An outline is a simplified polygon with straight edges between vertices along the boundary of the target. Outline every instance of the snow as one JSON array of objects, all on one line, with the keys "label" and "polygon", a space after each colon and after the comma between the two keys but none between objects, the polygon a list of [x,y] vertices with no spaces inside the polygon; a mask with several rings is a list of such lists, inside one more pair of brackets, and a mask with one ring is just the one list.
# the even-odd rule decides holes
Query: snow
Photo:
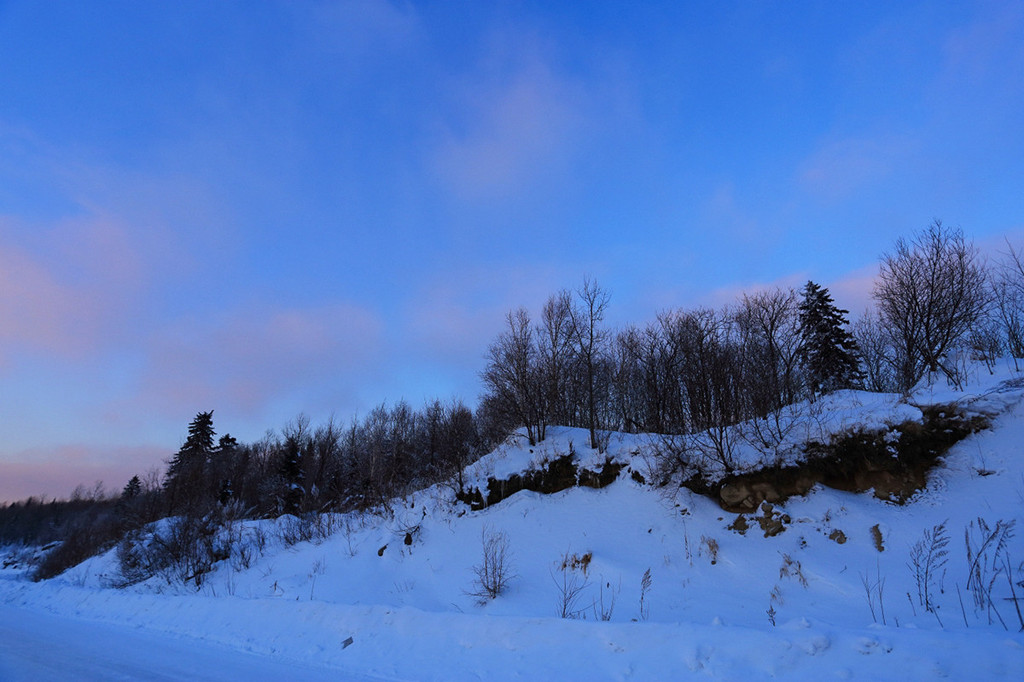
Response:
[{"label": "snow", "polygon": [[[846,391],[792,409],[791,444],[861,426],[872,428],[921,418],[920,406],[952,402],[993,417],[991,428],[954,445],[921,493],[904,506],[820,487],[773,510],[792,519],[782,534],[765,538],[752,514],[743,535],[729,528],[737,516],[684,489],[656,488],[635,482],[628,470],[644,473],[652,437],[612,434],[606,454],[628,466],[616,482],[603,489],[573,488],[550,496],[524,491],[476,513],[453,499],[452,490],[437,486],[396,502],[390,514],[331,516],[336,531],[326,539],[289,545],[280,538],[289,520],[243,522],[244,534],[265,533],[265,552],[247,568],[222,562],[198,591],[158,578],[121,590],[107,587],[116,562],[113,553],[94,558],[50,581],[33,585],[11,568],[0,573],[0,638],[16,642],[17,633],[52,632],[55,639],[94,641],[97,659],[129,650],[151,652],[150,679],[188,679],[191,673],[173,665],[175,647],[195,647],[201,660],[246,672],[252,656],[268,665],[258,674],[226,672],[222,679],[283,679],[276,666],[293,666],[299,679],[493,680],[582,679],[604,680],[813,678],[878,680],[949,679],[1024,679],[1024,638],[1005,575],[994,583],[993,599],[1006,626],[971,604],[963,533],[971,522],[1021,521],[1024,504],[1024,409],[1019,376],[1005,363],[993,373],[975,367],[966,386],[923,385],[906,398]],[[586,430],[551,427],[547,440],[531,448],[522,437],[514,438],[465,472],[474,485],[539,466],[572,450],[581,466],[598,471],[606,455],[590,449]],[[908,564],[910,548],[934,527],[944,522],[952,539],[933,614],[922,609]],[[484,604],[471,594],[485,532],[504,532],[509,540],[513,578],[507,591]],[[562,558],[591,554],[588,566],[569,573],[582,587],[580,620],[558,618]],[[0,678],[35,679],[10,644],[0,646]],[[1015,581],[1024,579],[1024,526],[1006,546]],[[884,625],[877,601],[873,618],[863,580],[883,582]],[[78,679],[107,679],[113,676],[75,662]],[[601,598],[615,605],[608,622],[598,620]],[[766,453],[745,449],[741,461],[751,467]],[[652,580],[641,611],[641,578],[648,569]],[[796,449],[786,446],[781,456],[797,459]]]},{"label": "snow", "polygon": [[[312,682],[325,679],[326,666],[314,666],[298,661],[277,660],[187,636],[170,636],[162,632],[116,624],[67,618],[40,611],[0,605],[0,680],[7,682],[66,682],[70,680],[188,680],[192,682],[237,680],[243,682],[254,680],[286,680],[298,682]],[[331,679],[350,682],[369,682],[380,679],[336,670]]]}]

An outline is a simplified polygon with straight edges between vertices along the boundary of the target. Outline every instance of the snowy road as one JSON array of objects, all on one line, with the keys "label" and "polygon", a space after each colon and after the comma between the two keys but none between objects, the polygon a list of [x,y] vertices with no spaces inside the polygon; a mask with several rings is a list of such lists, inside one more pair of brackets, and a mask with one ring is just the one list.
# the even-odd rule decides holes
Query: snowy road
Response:
[{"label": "snowy road", "polygon": [[333,668],[316,668],[222,647],[208,642],[122,626],[71,619],[31,610],[0,605],[0,682],[18,682],[144,680],[234,681],[281,680],[308,681],[333,680],[356,682],[369,682],[380,679],[353,674]]}]

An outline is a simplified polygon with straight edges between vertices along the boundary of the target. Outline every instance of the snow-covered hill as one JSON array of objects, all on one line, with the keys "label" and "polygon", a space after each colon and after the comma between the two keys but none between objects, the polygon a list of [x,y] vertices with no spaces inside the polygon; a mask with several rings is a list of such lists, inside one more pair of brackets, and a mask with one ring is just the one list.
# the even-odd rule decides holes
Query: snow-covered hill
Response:
[{"label": "snow-covered hill", "polygon": [[[844,391],[795,414],[803,421],[787,432],[793,446],[859,426],[875,428],[921,418],[921,405],[956,403],[968,412],[989,415],[991,427],[956,444],[930,474],[926,488],[904,505],[816,485],[810,493],[739,516],[679,485],[650,486],[652,437],[612,434],[606,454],[589,450],[586,431],[552,427],[546,440],[533,448],[516,438],[470,467],[465,479],[484,491],[488,481],[535,470],[572,452],[579,468],[598,472],[609,459],[623,466],[617,480],[604,488],[577,486],[550,495],[524,490],[475,512],[442,486],[396,501],[389,514],[336,516],[324,520],[335,532],[324,539],[293,544],[295,519],[242,523],[242,543],[265,544],[261,554],[222,562],[197,591],[156,577],[121,591],[107,586],[117,567],[114,552],[97,557],[50,581],[34,585],[12,570],[0,574],[0,604],[92,622],[111,622],[218,643],[323,671],[325,680],[341,672],[392,679],[767,679],[1024,679],[1024,636],[1015,598],[1024,595],[1024,434],[1024,388],[1006,365],[993,376],[981,367],[963,391],[936,384],[921,389],[908,399]],[[480,600],[475,582],[487,537],[507,540],[509,587],[494,599]],[[915,545],[925,549],[936,541],[926,610],[913,569]],[[743,468],[755,467],[763,451],[738,449],[737,460]],[[1012,527],[976,557],[986,538],[1006,524]],[[779,449],[785,464],[799,461],[797,448]]]}]

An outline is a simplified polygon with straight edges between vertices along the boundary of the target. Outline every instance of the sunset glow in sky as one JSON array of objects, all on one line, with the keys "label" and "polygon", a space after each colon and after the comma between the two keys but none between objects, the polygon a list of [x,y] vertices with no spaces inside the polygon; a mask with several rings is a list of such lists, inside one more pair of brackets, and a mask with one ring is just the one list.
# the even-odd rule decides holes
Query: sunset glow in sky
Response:
[{"label": "sunset glow in sky", "polygon": [[214,408],[215,428],[249,442],[303,412],[316,423],[332,415],[344,422],[383,401],[459,397],[475,405],[486,345],[502,328],[505,311],[522,304],[535,311],[549,294],[594,276],[612,295],[609,323],[645,322],[666,308],[721,304],[760,285],[801,286],[809,277],[831,288],[839,306],[864,310],[880,253],[937,218],[960,227],[986,251],[1024,237],[1024,2],[390,2],[79,2],[0,0],[0,500],[69,493],[78,482],[120,489],[131,475],[158,466],[177,449],[194,414]]}]

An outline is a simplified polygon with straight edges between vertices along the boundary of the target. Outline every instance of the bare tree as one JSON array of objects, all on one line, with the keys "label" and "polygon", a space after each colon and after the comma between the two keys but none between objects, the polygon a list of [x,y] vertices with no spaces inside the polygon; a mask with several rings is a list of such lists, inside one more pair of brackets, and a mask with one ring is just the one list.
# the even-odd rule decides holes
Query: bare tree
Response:
[{"label": "bare tree", "polygon": [[894,253],[883,255],[880,275],[874,293],[883,320],[905,357],[900,372],[901,387],[907,390],[926,372],[935,373],[941,370],[951,381],[958,381],[956,368],[946,357],[967,335],[976,321],[984,312],[988,302],[985,270],[978,261],[976,248],[965,239],[961,230],[948,228],[938,220],[909,242],[901,238],[897,241]]},{"label": "bare tree", "polygon": [[867,310],[852,326],[852,333],[860,353],[861,365],[864,375],[864,385],[867,390],[877,392],[892,392],[898,390],[899,385],[897,369],[903,366],[905,361],[898,357],[899,350],[891,345],[891,335],[887,333],[876,310]]},{"label": "bare tree", "polygon": [[489,599],[494,599],[507,590],[510,581],[515,577],[512,567],[512,555],[509,538],[504,531],[496,531],[483,527],[482,532],[482,539],[483,551],[481,563],[473,567],[475,578],[472,591],[467,594],[475,597],[482,603]]},{"label": "bare tree", "polygon": [[507,315],[508,328],[489,348],[487,365],[481,376],[490,397],[490,404],[496,408],[507,413],[517,422],[526,428],[530,444],[534,445],[544,439],[546,428],[543,385],[540,376],[537,347],[534,340],[534,332],[528,312],[523,307]]},{"label": "bare tree", "polygon": [[706,458],[722,465],[728,473],[735,469],[734,454],[736,433],[729,427],[744,419],[744,391],[741,347],[736,338],[734,315],[727,311],[720,314],[712,310],[702,309],[686,315],[682,323],[686,331],[684,358],[681,364],[686,391],[694,447]]},{"label": "bare tree", "polygon": [[577,292],[580,302],[579,307],[571,307],[570,311],[576,352],[583,369],[586,400],[585,413],[586,424],[590,432],[590,447],[599,449],[600,443],[598,435],[597,374],[605,343],[609,335],[607,330],[601,327],[609,300],[609,294],[598,285],[596,281],[587,279]]},{"label": "bare tree", "polygon": [[427,422],[432,441],[429,446],[430,458],[430,468],[437,471],[441,479],[450,481],[454,488],[461,493],[464,488],[464,469],[471,461],[478,448],[479,437],[473,414],[460,400],[452,400],[449,404],[443,405],[437,400],[427,410],[427,418],[423,421]]},{"label": "bare tree", "polygon": [[613,387],[616,423],[620,429],[629,432],[637,432],[641,429],[647,429],[647,421],[643,414],[644,394],[642,377],[642,350],[641,333],[636,327],[630,326],[618,333],[612,346],[615,367]]},{"label": "bare tree", "polygon": [[750,407],[754,416],[763,416],[793,402],[799,393],[798,362],[801,346],[800,326],[796,293],[792,290],[775,289],[744,296],[735,314],[742,345],[742,356],[745,362],[745,376]]},{"label": "bare tree", "polygon": [[573,346],[573,331],[572,300],[570,292],[563,290],[548,299],[541,312],[541,323],[537,330],[540,371],[543,384],[543,399],[548,420],[553,422],[567,425],[571,423],[571,408],[569,404],[571,365],[574,361]]},{"label": "bare tree", "polygon": [[1016,359],[1024,357],[1024,264],[1021,253],[1007,241],[1008,253],[995,272],[992,283],[993,296],[997,315],[1004,334],[1006,344],[1012,356]]}]

